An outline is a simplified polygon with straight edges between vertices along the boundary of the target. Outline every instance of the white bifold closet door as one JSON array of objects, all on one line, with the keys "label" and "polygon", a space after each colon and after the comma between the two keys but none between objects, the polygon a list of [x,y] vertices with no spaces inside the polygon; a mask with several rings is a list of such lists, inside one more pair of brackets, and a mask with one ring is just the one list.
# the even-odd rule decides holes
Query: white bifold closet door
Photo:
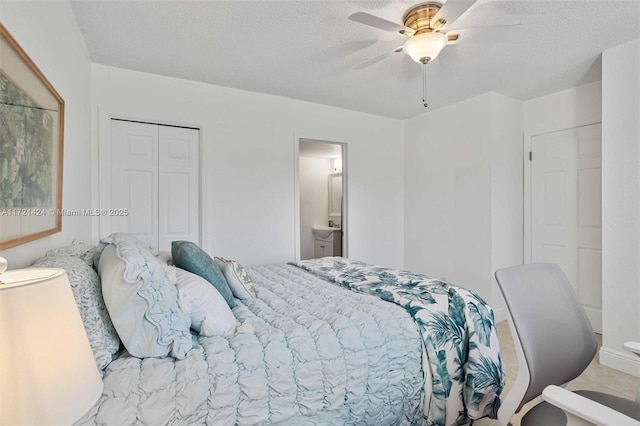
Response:
[{"label": "white bifold closet door", "polygon": [[[172,240],[188,240],[199,244],[199,133],[197,129],[118,120],[112,119],[111,123],[110,168],[108,195],[108,205],[100,207],[113,210],[106,221],[101,220],[101,228],[109,232],[132,232],[153,251],[170,250]],[[127,214],[118,214],[126,209]]]}]

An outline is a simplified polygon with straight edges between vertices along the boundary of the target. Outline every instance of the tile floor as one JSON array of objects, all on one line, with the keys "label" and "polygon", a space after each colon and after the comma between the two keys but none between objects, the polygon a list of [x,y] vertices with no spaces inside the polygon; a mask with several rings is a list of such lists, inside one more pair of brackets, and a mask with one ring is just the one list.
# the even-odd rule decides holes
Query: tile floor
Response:
[{"label": "tile floor", "polygon": [[[637,390],[640,385],[640,379],[601,365],[598,361],[598,354],[584,373],[569,384],[568,389],[577,390],[582,389],[600,391],[624,397],[630,399],[635,399]],[[507,377],[506,386],[503,395],[507,394],[517,374],[518,365],[513,342],[507,321],[502,321],[497,325],[502,358],[506,368]],[[499,421],[485,418],[474,422],[474,426],[498,426]],[[520,415],[516,415],[512,421],[513,426],[519,426]],[[601,336],[597,335],[599,347],[601,344]],[[521,414],[531,407],[525,406],[521,412]],[[536,399],[528,404],[535,405]]]}]

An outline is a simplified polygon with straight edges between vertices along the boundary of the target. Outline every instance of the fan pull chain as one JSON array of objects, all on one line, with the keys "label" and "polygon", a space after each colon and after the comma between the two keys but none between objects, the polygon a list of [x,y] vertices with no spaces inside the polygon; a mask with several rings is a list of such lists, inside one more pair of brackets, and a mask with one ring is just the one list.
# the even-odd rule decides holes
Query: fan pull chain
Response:
[{"label": "fan pull chain", "polygon": [[423,88],[422,99],[424,107],[427,109],[428,105],[426,101],[427,93],[426,89],[427,81],[427,62],[426,61],[422,63],[422,69],[423,73],[422,77]]}]

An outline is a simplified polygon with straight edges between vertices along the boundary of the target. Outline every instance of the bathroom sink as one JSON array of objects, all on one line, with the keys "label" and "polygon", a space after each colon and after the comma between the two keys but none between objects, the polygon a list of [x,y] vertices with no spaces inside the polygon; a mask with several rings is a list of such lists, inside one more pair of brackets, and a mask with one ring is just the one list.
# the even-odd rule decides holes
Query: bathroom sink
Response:
[{"label": "bathroom sink", "polygon": [[330,236],[334,231],[340,231],[341,228],[329,227],[314,227],[312,230],[314,235],[317,237],[322,238],[326,238]]}]

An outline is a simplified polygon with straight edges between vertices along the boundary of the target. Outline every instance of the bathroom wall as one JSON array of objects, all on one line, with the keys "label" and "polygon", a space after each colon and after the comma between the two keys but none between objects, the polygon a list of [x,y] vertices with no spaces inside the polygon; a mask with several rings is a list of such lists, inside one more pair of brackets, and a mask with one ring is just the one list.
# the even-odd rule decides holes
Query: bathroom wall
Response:
[{"label": "bathroom wall", "polygon": [[328,176],[331,171],[331,160],[323,158],[305,157],[301,156],[299,168],[300,208],[300,255],[302,260],[314,258],[314,237],[312,231],[313,226],[328,226]]}]

